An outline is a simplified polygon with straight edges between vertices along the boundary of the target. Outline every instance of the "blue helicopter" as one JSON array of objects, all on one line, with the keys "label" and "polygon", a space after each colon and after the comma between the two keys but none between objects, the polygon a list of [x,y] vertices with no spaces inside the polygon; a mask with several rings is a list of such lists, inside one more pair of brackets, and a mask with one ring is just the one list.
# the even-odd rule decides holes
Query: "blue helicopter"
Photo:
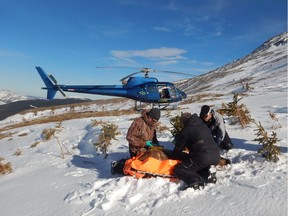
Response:
[{"label": "blue helicopter", "polygon": [[[47,99],[53,100],[58,90],[65,98],[66,96],[65,92],[81,93],[103,95],[110,96],[123,97],[135,100],[135,108],[138,109],[137,102],[140,102],[141,107],[141,102],[148,103],[155,105],[156,103],[160,108],[162,104],[165,107],[172,103],[178,102],[186,98],[188,96],[184,92],[177,88],[176,88],[174,84],[169,82],[160,82],[155,78],[147,76],[151,72],[158,72],[149,68],[142,68],[137,72],[131,74],[121,79],[122,85],[68,85],[58,84],[55,78],[51,75],[47,75],[41,67],[35,67],[46,86],[41,88],[47,90]],[[162,71],[160,72],[175,73],[189,75],[184,73],[168,71]],[[134,76],[134,75],[140,73],[145,73],[144,77]]]}]

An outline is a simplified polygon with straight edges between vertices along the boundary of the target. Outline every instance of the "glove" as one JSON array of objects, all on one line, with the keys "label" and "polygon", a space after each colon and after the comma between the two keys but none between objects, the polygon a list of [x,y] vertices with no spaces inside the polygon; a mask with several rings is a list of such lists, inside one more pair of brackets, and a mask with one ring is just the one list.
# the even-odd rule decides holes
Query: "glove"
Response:
[{"label": "glove", "polygon": [[154,146],[160,147],[159,143],[153,143],[153,147]]},{"label": "glove", "polygon": [[148,147],[152,147],[153,145],[152,141],[146,141],[146,146]]}]

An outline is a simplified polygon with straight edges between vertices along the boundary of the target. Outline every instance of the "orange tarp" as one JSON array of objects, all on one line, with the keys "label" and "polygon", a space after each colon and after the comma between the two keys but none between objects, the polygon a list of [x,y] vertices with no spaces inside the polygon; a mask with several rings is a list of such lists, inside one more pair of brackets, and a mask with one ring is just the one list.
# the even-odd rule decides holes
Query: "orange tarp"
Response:
[{"label": "orange tarp", "polygon": [[159,160],[152,157],[149,157],[142,161],[137,159],[143,155],[138,155],[140,156],[134,157],[132,158],[127,160],[123,169],[125,175],[135,176],[137,178],[142,178],[147,174],[171,177],[173,177],[173,167],[181,161],[168,159],[166,160]]}]

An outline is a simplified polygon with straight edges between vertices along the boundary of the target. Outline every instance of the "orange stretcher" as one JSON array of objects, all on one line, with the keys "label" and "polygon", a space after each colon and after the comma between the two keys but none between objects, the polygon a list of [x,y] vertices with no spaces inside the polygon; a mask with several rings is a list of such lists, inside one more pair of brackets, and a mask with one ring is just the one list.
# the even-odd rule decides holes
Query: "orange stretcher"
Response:
[{"label": "orange stretcher", "polygon": [[124,174],[127,175],[133,176],[137,178],[141,178],[155,176],[159,176],[163,177],[174,178],[175,177],[173,173],[174,166],[181,162],[178,160],[167,159],[163,160],[159,160],[155,158],[151,157],[147,157],[146,159],[142,160],[138,159],[142,157],[144,153],[143,153],[126,161],[123,170]]}]

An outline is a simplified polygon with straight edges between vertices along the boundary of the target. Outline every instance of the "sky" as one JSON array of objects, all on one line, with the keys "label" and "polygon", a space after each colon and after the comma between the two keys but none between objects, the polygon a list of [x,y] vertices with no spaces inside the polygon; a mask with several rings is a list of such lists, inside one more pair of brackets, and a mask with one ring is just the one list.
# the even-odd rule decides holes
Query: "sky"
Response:
[{"label": "sky", "polygon": [[[7,89],[23,95],[46,96],[46,92],[40,88],[44,86],[34,66],[41,66],[48,74],[52,73],[60,84],[121,84],[120,79],[145,67],[152,68],[159,71],[164,70],[200,75],[227,64],[248,54],[270,38],[287,31],[287,0],[281,0],[191,0],[187,1],[157,0],[108,0],[104,1],[84,0],[48,0],[44,1],[34,0],[0,0],[0,89]],[[184,76],[159,73],[151,75],[157,77],[161,81],[174,81],[188,77]]]}]

